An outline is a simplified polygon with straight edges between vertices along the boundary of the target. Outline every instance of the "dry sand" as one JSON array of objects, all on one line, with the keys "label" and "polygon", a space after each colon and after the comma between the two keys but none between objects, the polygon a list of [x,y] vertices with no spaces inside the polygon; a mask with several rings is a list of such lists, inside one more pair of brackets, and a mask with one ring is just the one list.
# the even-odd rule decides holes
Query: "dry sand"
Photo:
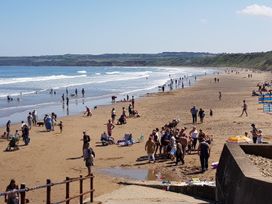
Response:
[{"label": "dry sand", "polygon": [[[197,177],[210,180],[214,179],[215,170],[210,169],[203,174],[189,174],[198,172],[200,166],[197,154],[185,156],[185,165],[176,167],[169,160],[149,165],[146,161],[136,162],[137,158],[145,155],[144,147],[145,142],[128,147],[120,147],[113,145],[104,147],[96,146],[102,132],[106,130],[105,124],[109,118],[112,107],[116,108],[118,116],[121,112],[122,106],[128,107],[129,103],[119,103],[112,105],[100,107],[93,111],[93,116],[88,118],[81,115],[62,118],[64,129],[62,134],[58,134],[58,130],[51,132],[45,132],[43,127],[34,127],[30,132],[31,142],[28,146],[21,146],[19,151],[9,152],[3,152],[7,145],[6,140],[0,140],[0,191],[4,191],[11,178],[15,178],[18,183],[25,183],[31,187],[38,184],[44,184],[47,177],[54,181],[63,180],[66,176],[76,177],[80,174],[87,175],[87,170],[81,157],[82,153],[82,131],[86,131],[91,137],[91,145],[94,149],[96,154],[95,163],[95,169],[105,167],[124,166],[130,168],[158,168],[163,172],[167,172],[177,179],[184,180],[193,177]],[[197,124],[197,129],[201,128],[207,134],[212,134],[214,138],[209,163],[218,161],[224,142],[229,135],[241,135],[246,131],[250,132],[250,124],[255,123],[257,127],[262,129],[266,140],[271,140],[271,116],[262,112],[262,106],[257,103],[257,97],[252,97],[251,92],[258,82],[272,79],[270,73],[253,73],[253,78],[248,80],[246,71],[239,74],[225,74],[205,77],[198,81],[193,87],[164,93],[150,94],[137,100],[135,105],[142,117],[128,120],[128,124],[120,126],[116,125],[113,131],[113,136],[117,139],[121,139],[126,132],[131,132],[136,139],[143,133],[146,141],[152,129],[161,127],[174,118],[179,118],[181,122],[178,127],[186,126],[189,130],[192,126],[190,108],[194,105],[207,111],[204,124]],[[118,179],[96,173],[95,184],[96,196],[106,193],[118,188]],[[29,192],[27,197],[34,203],[41,203],[45,198],[45,189],[33,194]],[[56,201],[64,198],[65,193],[62,188],[53,187],[53,195]],[[249,117],[240,117],[243,99],[247,100]],[[213,77],[220,78],[220,83],[213,83]],[[218,100],[218,91],[222,91],[222,101]],[[213,109],[214,117],[209,117],[209,109]],[[21,125],[13,125],[11,130],[19,129]],[[78,189],[78,184],[74,184],[73,189]],[[0,132],[4,131],[3,127]]]}]

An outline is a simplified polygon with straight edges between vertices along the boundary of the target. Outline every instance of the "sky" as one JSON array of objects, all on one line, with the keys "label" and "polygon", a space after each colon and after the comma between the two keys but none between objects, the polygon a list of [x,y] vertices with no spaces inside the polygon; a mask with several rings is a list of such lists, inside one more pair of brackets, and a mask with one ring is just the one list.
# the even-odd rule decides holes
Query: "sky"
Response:
[{"label": "sky", "polygon": [[266,0],[45,0],[8,0],[0,2],[0,56],[27,56],[69,54],[92,54],[115,53],[157,53],[167,51],[175,52],[184,51],[222,53],[255,52],[272,50],[272,0]]}]

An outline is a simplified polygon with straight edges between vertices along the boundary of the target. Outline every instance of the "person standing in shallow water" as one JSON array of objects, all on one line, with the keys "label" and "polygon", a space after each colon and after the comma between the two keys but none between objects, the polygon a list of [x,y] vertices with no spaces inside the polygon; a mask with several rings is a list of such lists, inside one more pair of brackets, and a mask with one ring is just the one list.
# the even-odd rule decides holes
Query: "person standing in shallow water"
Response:
[{"label": "person standing in shallow water", "polygon": [[85,95],[85,91],[84,88],[82,88],[81,93],[82,93],[82,97],[86,96]]},{"label": "person standing in shallow water", "polygon": [[222,98],[222,94],[220,90],[219,95],[219,100],[223,99]]},{"label": "person standing in shallow water", "polygon": [[67,95],[66,100],[66,104],[68,108],[69,105],[69,97]]}]

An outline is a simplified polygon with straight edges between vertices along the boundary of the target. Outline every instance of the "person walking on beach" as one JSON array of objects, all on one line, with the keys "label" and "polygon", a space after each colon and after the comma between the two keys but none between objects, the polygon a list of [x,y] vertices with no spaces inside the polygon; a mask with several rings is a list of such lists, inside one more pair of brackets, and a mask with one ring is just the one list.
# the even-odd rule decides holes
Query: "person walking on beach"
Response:
[{"label": "person walking on beach", "polygon": [[10,134],[10,128],[11,122],[9,119],[7,123],[6,122],[6,127],[7,139],[8,141]]},{"label": "person walking on beach", "polygon": [[75,92],[76,97],[78,95],[78,91],[76,87]]},{"label": "person walking on beach", "polygon": [[206,171],[208,168],[208,161],[210,154],[210,147],[208,143],[203,139],[202,138],[198,148],[198,153],[200,157],[200,160],[202,172]]},{"label": "person walking on beach", "polygon": [[88,145],[90,141],[90,136],[85,133],[87,132],[83,131],[83,140],[82,138],[83,142],[83,149],[82,147],[83,151],[83,156],[84,154],[84,149],[87,148]]},{"label": "person walking on beach", "polygon": [[[5,194],[5,202],[8,204],[19,204],[19,193],[17,192],[11,192],[13,193]],[[19,189],[14,179],[11,179],[10,183],[6,188],[6,192],[11,191],[15,191]]]},{"label": "person walking on beach", "polygon": [[32,125],[32,122],[33,118],[31,112],[29,112],[27,119],[29,129],[31,129]]},{"label": "person walking on beach", "polygon": [[93,161],[95,157],[95,153],[91,147],[90,146],[88,142],[86,145],[86,146],[83,151],[83,155],[86,167],[87,167],[88,171],[88,175],[91,175],[91,167],[94,165]]},{"label": "person walking on beach", "polygon": [[240,116],[241,118],[245,112],[246,116],[248,116],[247,109],[247,105],[245,100],[243,100],[242,112]]},{"label": "person walking on beach", "polygon": [[213,111],[214,110],[210,109],[210,114],[211,118],[213,115]]},{"label": "person walking on beach", "polygon": [[133,110],[135,105],[135,100],[133,95],[131,100],[132,106]]},{"label": "person walking on beach", "polygon": [[198,110],[194,105],[192,109],[191,107],[191,112],[192,116],[193,124],[196,123],[197,123],[197,116]]},{"label": "person walking on beach", "polygon": [[205,115],[205,111],[201,108],[200,107],[199,114],[200,122],[203,123]]},{"label": "person walking on beach", "polygon": [[116,116],[116,113],[115,108],[112,108],[111,115],[112,123],[114,124]]},{"label": "person walking on beach", "polygon": [[220,90],[219,92],[219,100],[223,99],[222,98],[222,94]]},{"label": "person walking on beach", "polygon": [[28,145],[30,141],[29,134],[29,128],[25,123],[24,126],[22,128],[22,137],[25,144],[26,145]]},{"label": "person walking on beach", "polygon": [[154,141],[153,142],[152,137],[149,137],[149,138],[145,145],[145,149],[147,153],[148,157],[149,163],[153,162],[153,163],[155,162],[155,158],[154,154],[155,154],[156,145]]},{"label": "person walking on beach", "polygon": [[37,110],[33,110],[32,115],[32,121],[34,126],[38,125],[37,124],[38,118]]}]

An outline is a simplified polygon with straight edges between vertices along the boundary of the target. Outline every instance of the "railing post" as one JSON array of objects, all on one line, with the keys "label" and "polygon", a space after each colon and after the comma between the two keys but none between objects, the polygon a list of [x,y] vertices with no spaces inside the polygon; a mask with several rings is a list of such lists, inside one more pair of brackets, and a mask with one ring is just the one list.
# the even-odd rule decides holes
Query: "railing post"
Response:
[{"label": "railing post", "polygon": [[46,203],[47,204],[51,204],[51,181],[52,180],[48,179],[46,181],[47,186],[48,184],[47,188]]},{"label": "railing post", "polygon": [[92,204],[93,200],[93,175],[91,172],[90,177],[90,191],[91,189],[90,196],[90,201]]},{"label": "railing post", "polygon": [[[81,178],[83,178],[81,174],[80,176],[79,184],[80,190],[80,194],[84,193],[83,192],[83,179]],[[80,204],[83,204],[83,195],[80,195]]]},{"label": "railing post", "polygon": [[[25,191],[21,192],[20,191],[21,204],[25,204],[25,199],[26,201],[25,196],[26,198],[25,193],[26,195]],[[21,184],[20,189],[20,190],[25,190],[26,186],[25,184]]]},{"label": "railing post", "polygon": [[[66,177],[66,199],[69,199],[69,189],[70,181],[69,183],[70,178],[68,177]],[[68,201],[70,200],[66,201],[66,204],[69,204],[70,201]]]}]

